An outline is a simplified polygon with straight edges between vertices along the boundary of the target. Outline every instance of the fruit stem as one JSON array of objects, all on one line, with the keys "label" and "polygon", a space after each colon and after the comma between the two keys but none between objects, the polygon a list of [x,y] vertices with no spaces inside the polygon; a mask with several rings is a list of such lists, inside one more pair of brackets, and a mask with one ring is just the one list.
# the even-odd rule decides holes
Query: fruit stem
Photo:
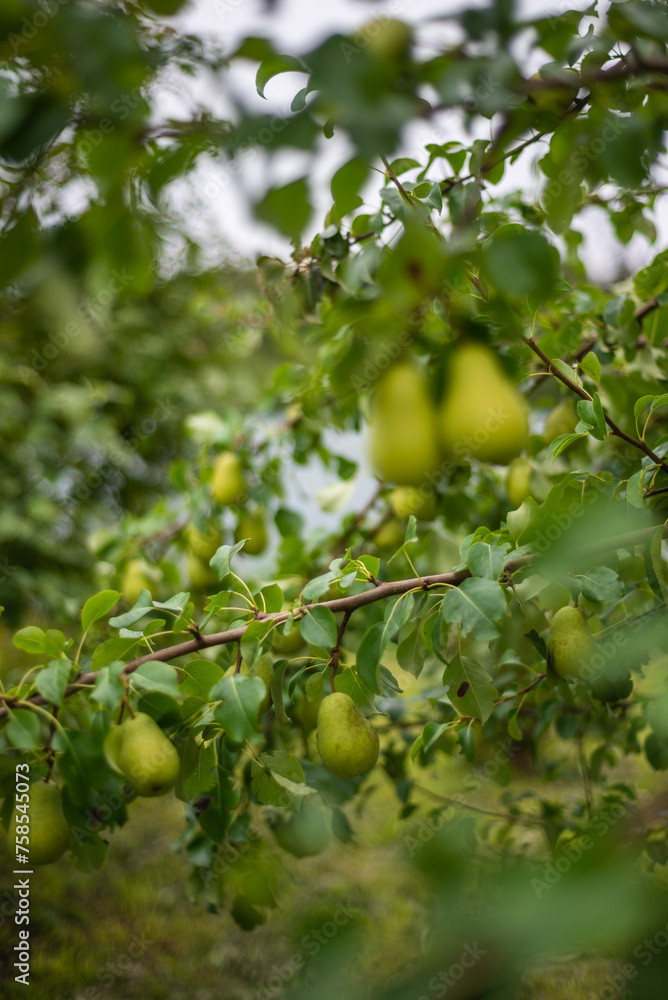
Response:
[{"label": "fruit stem", "polygon": [[330,684],[332,693],[335,693],[335,676],[339,665],[340,655],[340,645],[348,623],[352,614],[352,610],[347,610],[344,614],[337,633],[336,643],[332,651],[329,663],[331,667]]},{"label": "fruit stem", "polygon": [[235,674],[239,674],[241,670],[242,656],[241,641],[239,641],[238,645],[236,663],[235,670]]}]

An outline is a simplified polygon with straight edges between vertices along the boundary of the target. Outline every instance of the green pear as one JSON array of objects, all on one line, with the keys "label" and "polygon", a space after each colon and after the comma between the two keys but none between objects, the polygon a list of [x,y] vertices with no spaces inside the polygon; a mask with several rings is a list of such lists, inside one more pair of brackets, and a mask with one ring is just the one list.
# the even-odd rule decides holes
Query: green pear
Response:
[{"label": "green pear", "polygon": [[292,715],[297,719],[306,735],[316,728],[319,709],[322,701],[322,696],[311,701],[304,694],[297,702],[292,710]]},{"label": "green pear", "polygon": [[546,419],[543,432],[543,439],[546,445],[548,445],[559,436],[573,433],[579,420],[575,406],[572,398],[570,397],[564,399],[551,410]]},{"label": "green pear", "polygon": [[369,449],[371,463],[380,477],[384,480],[402,485],[419,485],[432,473],[438,469],[440,463],[435,434],[435,413],[427,384],[418,370],[409,361],[401,361],[393,366],[380,380],[371,407]]},{"label": "green pear", "polygon": [[126,719],[120,726],[112,727],[105,739],[104,749],[106,757],[111,766],[131,783],[138,795],[148,797],[166,794],[176,783],[180,770],[180,759],[176,749],[157,724],[154,719],[144,713],[138,713],[132,718]]},{"label": "green pear", "polygon": [[393,61],[406,58],[409,53],[413,36],[411,27],[406,23],[395,18],[385,17],[372,20],[365,24],[355,32],[353,37],[356,44],[367,49],[373,56],[383,61]]},{"label": "green pear", "polygon": [[[274,666],[271,657],[267,654],[262,654],[257,660],[253,666],[249,667],[247,662],[243,660],[240,667],[239,673],[245,676],[260,677],[265,684],[266,692],[265,696],[259,707],[259,716],[263,715],[271,705],[271,699],[270,688],[274,670]],[[232,664],[225,672],[225,676],[232,676],[236,671],[236,664]]]},{"label": "green pear", "polygon": [[209,566],[207,562],[190,550],[187,554],[188,571],[191,583],[194,589],[201,590],[214,587],[218,584],[218,577],[215,571]]},{"label": "green pear", "polygon": [[210,561],[223,543],[223,538],[222,533],[218,527],[212,523],[208,523],[204,531],[199,530],[194,524],[190,525],[187,531],[187,538],[189,550],[206,563]]},{"label": "green pear", "polygon": [[[38,781],[30,785],[29,798],[29,806],[27,814],[15,810],[10,821],[9,836],[12,848],[17,834],[16,827],[20,828],[19,837],[23,836],[23,831],[27,829],[29,840],[28,852],[30,863],[36,865],[50,864],[58,860],[65,852],[69,844],[70,832],[62,807],[61,792],[56,784]],[[25,822],[26,814],[30,819]]]},{"label": "green pear", "polygon": [[551,619],[547,641],[548,663],[560,677],[566,679],[587,678],[582,672],[590,666],[592,656],[595,651],[595,641],[589,630],[582,612],[577,607],[567,606],[557,611]]},{"label": "green pear", "polygon": [[512,460],[508,468],[506,480],[506,490],[509,501],[514,508],[518,508],[524,500],[528,499],[532,495],[531,486],[531,480],[532,466],[526,457],[519,457]]},{"label": "green pear", "polygon": [[121,590],[124,598],[128,604],[134,605],[144,589],[148,590],[153,598],[157,593],[156,577],[160,574],[158,569],[149,566],[143,559],[131,559],[127,564],[121,586]]},{"label": "green pear", "polygon": [[260,509],[242,512],[235,533],[235,542],[246,539],[245,545],[242,551],[245,554],[254,556],[259,555],[264,551],[267,545],[267,535],[264,516]]},{"label": "green pear", "polygon": [[437,509],[436,495],[432,487],[424,485],[419,488],[415,487],[396,487],[390,492],[389,499],[390,506],[398,518],[405,521],[412,515],[418,520],[429,521],[435,517]]},{"label": "green pear", "polygon": [[446,390],[439,412],[439,424],[442,446],[447,457],[460,460],[473,458],[495,464],[506,464],[516,457],[523,448],[528,432],[528,412],[526,402],[504,372],[492,350],[484,345],[474,342],[467,342],[455,349],[450,363]]},{"label": "green pear", "polygon": [[364,718],[350,696],[341,692],[335,692],[323,698],[318,714],[317,744],[322,761],[331,772],[342,778],[348,778],[364,774],[373,768],[379,756],[379,738],[372,724]]},{"label": "green pear", "polygon": [[299,858],[314,856],[321,853],[327,846],[331,838],[331,833],[327,823],[326,813],[320,803],[310,798],[302,803],[300,809],[292,813],[287,819],[283,817],[277,818],[273,828],[276,839],[280,846],[286,851]]},{"label": "green pear", "polygon": [[211,484],[213,496],[219,504],[224,505],[242,502],[246,494],[246,489],[241,462],[235,453],[229,452],[223,452],[218,457],[214,466]]},{"label": "green pear", "polygon": [[405,527],[395,516],[381,525],[371,538],[379,551],[395,552],[403,543],[405,538]]}]

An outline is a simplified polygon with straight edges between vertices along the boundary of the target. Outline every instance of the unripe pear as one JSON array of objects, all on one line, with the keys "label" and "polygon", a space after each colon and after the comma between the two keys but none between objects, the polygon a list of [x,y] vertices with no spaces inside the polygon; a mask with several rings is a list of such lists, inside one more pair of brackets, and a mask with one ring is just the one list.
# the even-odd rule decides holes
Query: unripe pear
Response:
[{"label": "unripe pear", "polygon": [[357,45],[367,48],[378,59],[390,61],[404,58],[408,55],[412,41],[412,28],[404,22],[394,18],[386,17],[376,19],[369,22],[356,31],[353,37]]},{"label": "unripe pear", "polygon": [[8,833],[12,847],[15,841],[17,825],[29,827],[29,844],[28,851],[30,864],[41,865],[53,863],[63,855],[69,845],[70,831],[62,808],[61,791],[55,783],[38,781],[30,785],[28,814],[29,820],[25,823],[25,814],[15,810],[11,819]]},{"label": "unripe pear", "polygon": [[440,465],[436,441],[435,414],[428,387],[418,369],[408,361],[399,361],[380,379],[371,407],[369,449],[371,463],[380,477],[384,480],[402,485],[419,485]]},{"label": "unripe pear", "polygon": [[319,709],[322,701],[321,697],[311,701],[304,694],[295,705],[292,712],[293,716],[297,719],[306,735],[316,728]]},{"label": "unripe pear", "polygon": [[397,518],[392,518],[382,524],[373,535],[372,539],[377,548],[381,551],[395,551],[403,544],[405,537],[405,528]]},{"label": "unripe pear", "polygon": [[574,403],[572,398],[569,397],[564,399],[554,407],[548,415],[545,422],[543,433],[543,439],[546,445],[549,445],[553,440],[562,435],[573,433],[579,420]]},{"label": "unripe pear", "polygon": [[247,493],[241,463],[237,455],[231,452],[223,452],[218,457],[214,466],[211,484],[213,496],[219,504],[224,505],[241,502]]},{"label": "unripe pear", "polygon": [[389,503],[397,517],[406,521],[412,514],[417,520],[428,521],[435,517],[437,509],[436,495],[432,487],[424,485],[419,488],[415,487],[397,487],[390,492]]},{"label": "unripe pear", "polygon": [[264,516],[261,510],[242,511],[235,533],[235,542],[246,539],[243,553],[254,556],[259,555],[265,550],[267,543],[267,534]]},{"label": "unripe pear", "polygon": [[276,821],[273,829],[278,843],[286,851],[299,858],[314,856],[322,852],[328,844],[331,838],[331,834],[327,824],[326,813],[320,803],[311,798],[304,801],[300,809],[294,812],[287,818],[279,817]]},{"label": "unripe pear", "polygon": [[152,717],[144,713],[138,713],[132,718],[128,718],[119,726],[112,727],[105,739],[104,749],[108,762],[132,784],[138,795],[148,797],[166,794],[176,783],[180,770],[180,760],[177,750]]},{"label": "unripe pear", "polygon": [[567,606],[557,611],[551,619],[547,643],[548,663],[558,675],[567,680],[580,678],[587,681],[585,669],[591,665],[591,659],[595,650],[595,641],[589,630],[582,612],[577,607]]},{"label": "unripe pear", "polygon": [[188,547],[193,553],[206,563],[210,561],[223,543],[223,538],[222,533],[216,525],[209,523],[203,532],[193,524],[188,528],[187,535]]},{"label": "unripe pear", "polygon": [[509,464],[506,480],[506,490],[509,501],[513,508],[517,508],[528,498],[532,495],[530,486],[532,468],[530,462],[524,457],[517,457]]},{"label": "unripe pear", "polygon": [[342,778],[350,778],[364,774],[373,768],[379,756],[379,737],[372,724],[364,718],[350,696],[341,692],[335,692],[323,698],[318,714],[317,744],[322,761],[331,772]]},{"label": "unripe pear", "polygon": [[128,604],[134,605],[140,596],[142,590],[148,590],[152,597],[156,597],[157,589],[155,577],[157,574],[156,570],[151,568],[144,560],[139,558],[130,560],[127,565],[121,586],[121,590],[124,598]]},{"label": "unripe pear", "polygon": [[215,571],[201,558],[190,550],[187,555],[188,569],[189,576],[193,588],[201,590],[215,586],[218,582],[218,577]]},{"label": "unripe pear", "polygon": [[458,347],[453,354],[450,364],[445,395],[439,411],[439,424],[442,446],[447,456],[457,460],[472,459],[497,464],[507,464],[522,451],[528,432],[528,415],[527,404],[501,367],[494,353],[487,346],[474,342],[467,342]]}]

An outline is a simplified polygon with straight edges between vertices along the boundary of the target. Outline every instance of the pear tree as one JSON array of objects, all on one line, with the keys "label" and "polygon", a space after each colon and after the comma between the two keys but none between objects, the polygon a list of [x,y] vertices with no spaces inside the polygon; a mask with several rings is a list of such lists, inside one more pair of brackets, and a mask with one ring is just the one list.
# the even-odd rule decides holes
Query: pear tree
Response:
[{"label": "pear tree", "polygon": [[[373,986],[378,998],[423,996],[426,982],[476,940],[484,951],[468,996],[516,988],[529,959],[614,948],[622,958],[668,920],[665,880],[668,840],[659,791],[668,762],[666,559],[668,476],[668,253],[656,238],[668,115],[668,14],[663,3],[620,2],[547,16],[521,15],[506,1],[441,14],[456,27],[457,41],[419,44],[416,29],[393,18],[286,53],[257,36],[220,50],[160,20],[181,5],[72,2],[42,29],[40,45],[4,52],[1,85],[14,109],[0,138],[3,179],[3,311],[12,351],[73,288],[94,289],[126,260],[134,276],[105,321],[123,363],[82,327],[80,343],[99,349],[91,379],[75,342],[40,373],[21,362],[5,394],[13,464],[34,470],[10,470],[2,530],[34,573],[34,595],[5,586],[13,636],[0,695],[2,818],[11,850],[35,863],[99,868],[143,798],[174,796],[183,809],[183,830],[176,847],[191,864],[188,897],[250,931],[271,920],[290,872],[356,846],[356,830],[391,808],[392,849],[429,888],[429,939],[402,982]],[[262,255],[234,278],[212,266],[169,197],[209,157],[228,180],[250,149],[272,167],[292,151],[312,167],[286,184],[270,181],[250,209],[284,241],[284,256]],[[154,95],[166,67],[224,75],[251,61],[261,99],[281,74],[302,74],[286,118],[241,103],[228,122],[212,111],[163,122]],[[107,470],[103,459],[129,422],[153,413],[155,379],[175,393],[153,435]],[[56,600],[54,565],[70,580],[62,536],[68,531],[88,560],[89,593]],[[137,80],[138,100],[96,154],[92,143],[122,74]],[[126,334],[157,319],[165,340],[193,332],[177,353],[147,332],[136,357],[161,355],[140,378],[126,368]],[[603,280],[584,248],[584,227],[594,211],[604,220],[616,270]],[[344,160],[329,179],[327,218],[315,218],[313,180],[325,143],[339,142]],[[122,479],[110,518],[87,496],[76,509],[70,483],[95,473],[100,491]],[[44,216],[47,184],[91,192],[67,218]],[[45,498],[44,414],[51,415],[65,466]],[[316,525],[294,484],[304,471],[328,477]],[[101,47],[99,76],[68,55],[67,29]],[[634,964],[641,997],[666,973],[664,953],[649,972]],[[34,284],[57,259],[58,303]],[[89,418],[100,433],[100,449],[81,459]],[[42,524],[40,558],[31,531],[10,533],[24,518]],[[169,275],[175,245],[186,247],[182,276]],[[25,766],[31,773],[27,808],[16,783]],[[342,961],[336,995],[354,995]],[[63,388],[86,382],[67,411]],[[642,244],[644,267],[624,250]],[[70,505],[54,513],[60,489]],[[17,38],[12,12],[0,16]]]}]

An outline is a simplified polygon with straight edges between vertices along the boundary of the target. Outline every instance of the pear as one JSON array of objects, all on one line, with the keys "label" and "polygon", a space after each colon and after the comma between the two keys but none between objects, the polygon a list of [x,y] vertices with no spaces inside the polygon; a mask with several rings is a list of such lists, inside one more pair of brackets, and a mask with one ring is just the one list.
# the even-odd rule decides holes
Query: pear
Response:
[{"label": "pear", "polygon": [[245,554],[254,556],[259,555],[264,551],[267,545],[267,535],[263,512],[259,509],[242,512],[235,533],[235,542],[246,539],[245,545],[242,551]]},{"label": "pear", "polygon": [[389,499],[390,506],[398,518],[405,521],[412,515],[418,520],[429,521],[435,517],[437,508],[436,496],[432,487],[424,485],[420,487],[397,487],[390,492]]},{"label": "pear", "polygon": [[134,717],[126,719],[120,726],[112,727],[105,739],[104,749],[108,762],[132,784],[138,795],[148,797],[166,794],[176,783],[180,770],[180,760],[177,750],[153,719],[144,713],[137,713]]},{"label": "pear", "polygon": [[523,501],[531,497],[531,477],[532,467],[529,461],[524,456],[513,459],[509,465],[506,480],[506,490],[509,501],[514,508],[518,508]]},{"label": "pear", "polygon": [[380,380],[371,406],[369,450],[372,465],[383,480],[401,485],[419,485],[440,465],[435,432],[435,413],[430,397],[428,387],[419,371],[409,361],[401,361],[393,366]]},{"label": "pear", "polygon": [[212,587],[219,583],[218,577],[215,571],[208,565],[208,561],[205,561],[192,551],[187,553],[188,571],[191,583],[194,589],[200,590]]},{"label": "pear", "polygon": [[[242,661],[239,673],[244,676],[259,677],[263,680],[266,688],[266,693],[260,705],[258,714],[261,716],[268,710],[271,705],[271,699],[270,688],[274,670],[274,666],[271,657],[267,654],[262,654],[257,660],[251,668],[245,660]],[[236,664],[232,664],[225,673],[225,676],[232,676],[236,671]]]},{"label": "pear", "polygon": [[393,18],[385,17],[373,20],[365,24],[355,32],[353,37],[356,44],[367,49],[373,56],[383,61],[393,61],[406,58],[409,53],[413,37],[411,27],[403,21]]},{"label": "pear", "polygon": [[[58,860],[65,852],[69,844],[70,832],[63,810],[60,790],[56,784],[39,781],[30,785],[28,814],[14,810],[9,827],[9,836],[12,846],[15,841],[17,826],[28,828],[29,843],[28,850],[30,863],[36,865],[50,864]],[[30,819],[25,822],[26,814]]]},{"label": "pear", "polygon": [[578,678],[587,679],[587,675],[582,673],[590,666],[595,647],[595,641],[589,630],[581,610],[570,605],[557,610],[550,623],[547,643],[548,663],[560,677],[568,680]]},{"label": "pear", "polygon": [[188,547],[198,558],[208,564],[219,548],[223,543],[223,538],[222,533],[218,527],[212,523],[208,523],[204,531],[200,531],[193,523],[188,529],[187,534]]},{"label": "pear", "polygon": [[127,564],[121,587],[123,596],[128,604],[134,605],[144,589],[148,590],[152,597],[156,596],[157,590],[155,577],[159,571],[151,567],[142,559],[132,559]]},{"label": "pear", "polygon": [[526,402],[503,371],[494,353],[487,346],[474,342],[467,342],[455,349],[450,364],[445,395],[439,411],[439,424],[442,446],[447,457],[461,460],[473,458],[496,464],[506,464],[518,455],[524,445],[528,432],[528,412]]},{"label": "pear", "polygon": [[331,836],[327,823],[325,809],[317,802],[311,798],[306,800],[298,811],[292,813],[287,819],[280,817],[276,820],[273,829],[278,843],[286,851],[299,858],[314,856],[321,853],[329,843]]},{"label": "pear", "polygon": [[231,452],[223,452],[218,457],[214,466],[211,485],[214,498],[219,504],[224,505],[242,502],[246,494],[246,488],[241,463],[237,455]]},{"label": "pear", "polygon": [[321,697],[311,701],[304,694],[297,702],[292,711],[292,715],[297,719],[306,735],[316,728],[319,709],[322,701]]},{"label": "pear", "polygon": [[395,551],[403,544],[405,537],[405,528],[397,518],[393,517],[381,525],[371,538],[379,551]]},{"label": "pear", "polygon": [[322,761],[331,772],[342,778],[350,778],[364,774],[373,768],[379,756],[379,738],[372,724],[364,718],[350,696],[341,692],[335,692],[323,698],[318,714],[317,744]]},{"label": "pear", "polygon": [[572,397],[564,398],[548,415],[545,422],[543,433],[543,439],[546,445],[549,445],[553,440],[562,435],[573,433],[579,420]]}]

